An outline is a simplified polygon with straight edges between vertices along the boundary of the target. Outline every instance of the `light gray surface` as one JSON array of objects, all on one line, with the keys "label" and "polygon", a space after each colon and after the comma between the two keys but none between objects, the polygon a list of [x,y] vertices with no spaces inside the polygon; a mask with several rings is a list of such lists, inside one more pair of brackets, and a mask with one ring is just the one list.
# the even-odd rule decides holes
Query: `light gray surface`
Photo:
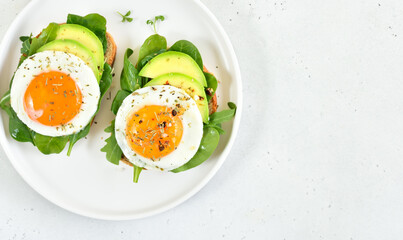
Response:
[{"label": "light gray surface", "polygon": [[[202,0],[223,25],[231,39],[240,62],[244,87],[244,109],[241,129],[233,149],[222,168],[206,187],[185,203],[160,215],[137,221],[111,222],[94,220],[75,215],[55,206],[34,192],[17,174],[1,149],[0,154],[0,239],[310,239],[401,239],[403,210],[403,163],[402,159],[403,111],[402,57],[403,1],[346,0],[334,1],[305,0],[301,1],[266,1]],[[0,5],[0,38],[4,35],[8,26],[27,1],[1,0]]]}]

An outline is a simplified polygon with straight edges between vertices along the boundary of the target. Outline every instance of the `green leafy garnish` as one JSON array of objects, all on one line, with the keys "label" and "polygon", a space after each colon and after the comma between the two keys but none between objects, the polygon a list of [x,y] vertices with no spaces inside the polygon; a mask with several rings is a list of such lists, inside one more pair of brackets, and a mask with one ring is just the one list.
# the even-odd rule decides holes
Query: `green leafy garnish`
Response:
[{"label": "green leafy garnish", "polygon": [[64,149],[66,145],[69,140],[69,136],[66,136],[54,137],[42,135],[38,133],[35,133],[33,139],[36,146],[43,154],[46,154],[59,153]]},{"label": "green leafy garnish", "polygon": [[209,158],[217,147],[220,138],[219,136],[219,132],[214,128],[208,127],[204,127],[203,132],[203,137],[202,137],[200,145],[196,153],[187,163],[182,166],[172,170],[170,171],[176,173],[191,169],[201,164]]},{"label": "green leafy garnish", "polygon": [[98,14],[92,13],[94,14],[89,14],[83,17],[78,15],[70,14],[68,15],[66,23],[71,24],[77,24],[83,26],[87,28],[96,34],[96,35],[100,40],[103,46],[103,50],[105,54],[107,48],[106,29],[106,19],[102,16]]},{"label": "green leafy garnish", "polygon": [[[166,38],[157,34],[154,34],[147,38],[144,42],[141,47],[140,47],[138,60],[137,65],[137,70],[140,71],[141,69],[145,64],[146,63],[142,62],[144,58],[160,51],[166,51],[167,47],[167,43]],[[140,66],[139,63],[143,63]]]},{"label": "green leafy garnish", "polygon": [[165,20],[165,17],[161,15],[157,16],[155,16],[154,19],[150,19],[145,22],[149,25],[152,25],[154,30],[155,34],[157,34],[156,27],[156,25],[157,21],[161,21],[161,22]]},{"label": "green leafy garnish", "polygon": [[236,111],[236,106],[234,103],[230,102],[229,101],[228,105],[230,109],[221,111],[220,112],[216,112],[211,115],[210,116],[209,124],[220,124],[226,121],[228,121],[232,119],[235,115]]},{"label": "green leafy garnish", "polygon": [[112,103],[111,107],[111,111],[116,115],[123,101],[131,92],[126,91],[121,89],[121,90],[118,91]]},{"label": "green leafy garnish", "polygon": [[139,167],[135,165],[133,165],[134,171],[133,178],[133,182],[138,183],[138,181],[140,174],[143,169],[144,168]]},{"label": "green leafy garnish", "polygon": [[106,156],[107,160],[114,164],[118,165],[120,160],[122,156],[122,151],[117,143],[115,135],[114,125],[114,121],[113,119],[110,126],[105,129],[104,131],[108,133],[111,133],[111,136],[105,140],[106,144],[101,150],[101,151],[106,153]]},{"label": "green leafy garnish", "polygon": [[207,101],[209,102],[214,95],[218,85],[218,82],[214,75],[210,74],[211,73],[204,72],[205,78],[206,78],[207,86],[206,91]]},{"label": "green leafy garnish", "polygon": [[194,44],[189,41],[185,40],[180,40],[176,42],[169,48],[169,51],[175,51],[184,53],[188,55],[194,59],[202,71],[203,69],[203,63],[201,55],[197,48]]},{"label": "green leafy garnish", "polygon": [[124,58],[124,65],[121,74],[120,79],[120,83],[121,89],[131,92],[132,92],[141,87],[142,87],[139,81],[138,71],[132,63],[130,62],[129,57],[133,54],[133,50],[129,48],[125,51]]},{"label": "green leafy garnish", "polygon": [[124,15],[119,12],[116,12],[122,17],[122,21],[120,22],[127,22],[125,21],[129,22],[132,22],[133,18],[129,17],[131,13],[131,11],[129,11]]}]

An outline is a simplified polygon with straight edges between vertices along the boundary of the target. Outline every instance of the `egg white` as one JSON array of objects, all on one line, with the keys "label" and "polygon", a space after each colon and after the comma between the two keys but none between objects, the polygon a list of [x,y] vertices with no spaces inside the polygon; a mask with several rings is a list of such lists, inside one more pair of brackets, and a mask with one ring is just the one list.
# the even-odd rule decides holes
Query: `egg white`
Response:
[{"label": "egg white", "polygon": [[[73,134],[79,131],[87,125],[91,120],[97,109],[100,96],[100,91],[98,83],[91,68],[81,59],[75,55],[59,51],[43,51],[35,54],[24,60],[15,73],[10,94],[11,105],[20,120],[28,126],[32,130],[43,135],[52,136],[60,136]],[[33,120],[29,117],[24,108],[24,95],[29,84],[38,74],[50,71],[59,71],[69,75],[76,83],[81,90],[83,103],[79,112],[72,120],[63,126],[47,126]]]},{"label": "egg white", "polygon": [[[189,161],[196,153],[200,144],[203,133],[203,123],[202,118],[195,101],[184,91],[175,87],[167,85],[153,86],[138,89],[130,95],[126,97],[119,109],[115,121],[115,134],[117,142],[123,153],[130,162],[137,166],[152,170],[167,171],[174,169],[183,165]],[[140,155],[131,149],[126,139],[127,118],[133,113],[146,106],[153,105],[166,106],[174,110],[178,102],[185,109],[184,113],[179,116],[182,122],[183,128],[183,135],[177,149],[173,151],[159,160],[155,161]],[[184,101],[177,98],[184,98]]]}]

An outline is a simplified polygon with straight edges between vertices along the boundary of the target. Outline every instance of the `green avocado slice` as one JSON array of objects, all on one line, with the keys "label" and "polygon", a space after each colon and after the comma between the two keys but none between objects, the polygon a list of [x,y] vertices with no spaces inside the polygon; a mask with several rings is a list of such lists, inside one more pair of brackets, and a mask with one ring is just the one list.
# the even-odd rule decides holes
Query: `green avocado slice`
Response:
[{"label": "green avocado slice", "polygon": [[93,54],[89,49],[77,41],[65,39],[66,40],[62,40],[58,39],[60,40],[55,40],[48,43],[41,47],[37,52],[48,51],[61,51],[73,54],[82,59],[93,71],[95,76],[99,83],[101,76],[101,74],[98,68],[97,63]]},{"label": "green avocado slice", "polygon": [[59,26],[59,27],[56,33],[56,40],[61,39],[67,39],[74,40],[80,43],[86,47],[92,52],[97,63],[97,67],[100,73],[102,73],[104,64],[104,57],[103,46],[101,42],[97,36],[92,31],[87,28],[80,25],[74,24],[63,24]]},{"label": "green avocado slice", "polygon": [[202,71],[196,62],[188,55],[180,52],[172,51],[167,51],[169,52],[162,53],[158,55],[149,61],[142,69],[139,74],[141,76],[151,78],[155,78],[164,74],[169,73],[181,73],[187,75],[196,80],[203,86],[206,87],[207,83],[204,75]]}]

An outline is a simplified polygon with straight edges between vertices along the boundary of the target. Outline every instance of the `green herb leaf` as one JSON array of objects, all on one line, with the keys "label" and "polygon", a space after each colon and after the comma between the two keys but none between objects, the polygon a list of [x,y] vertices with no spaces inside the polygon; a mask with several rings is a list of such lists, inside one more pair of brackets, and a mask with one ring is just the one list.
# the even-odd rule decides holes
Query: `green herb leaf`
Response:
[{"label": "green herb leaf", "polygon": [[95,14],[89,14],[83,17],[78,15],[70,14],[68,15],[67,19],[67,23],[70,24],[77,24],[85,27],[95,33],[100,40],[103,46],[103,50],[105,54],[107,48],[106,29],[106,20],[103,16],[93,13]]},{"label": "green herb leaf", "polygon": [[37,133],[35,133],[33,139],[35,144],[40,151],[44,154],[60,153],[65,147],[65,146],[69,140],[69,136],[65,136],[55,137],[47,136]]},{"label": "green herb leaf", "polygon": [[211,73],[204,72],[205,77],[207,82],[207,87],[206,91],[207,101],[209,102],[210,100],[214,95],[216,91],[218,84],[218,82],[214,75],[210,74]]},{"label": "green herb leaf", "polygon": [[19,37],[20,41],[25,42],[27,40],[32,38],[32,34],[31,32],[30,36],[21,36]]},{"label": "green herb leaf", "polygon": [[41,47],[47,43],[54,40],[56,37],[57,30],[59,29],[59,25],[56,23],[51,23],[44,29],[43,29],[41,33],[38,37],[39,38],[32,38],[28,55],[29,56],[35,53]]},{"label": "green herb leaf", "polygon": [[115,135],[114,126],[114,119],[111,123],[111,125],[105,129],[105,132],[111,132],[111,136],[105,140],[106,144],[101,150],[101,151],[106,153],[106,156],[107,160],[114,164],[118,165],[120,160],[122,156],[122,151],[117,143]]},{"label": "green herb leaf", "polygon": [[[100,98],[98,103],[98,107],[96,112],[94,115],[99,111],[102,98],[103,98],[106,92],[109,88],[112,82],[112,69],[110,65],[106,63],[104,63],[104,68],[102,76],[100,82]],[[86,127],[79,132],[75,134],[69,135],[69,146],[67,154],[69,157],[70,155],[73,147],[76,142],[81,139],[87,136],[90,130],[91,125],[92,121],[88,123]]]},{"label": "green herb leaf", "polygon": [[231,120],[235,115],[236,111],[236,106],[234,103],[230,102],[229,101],[228,105],[230,108],[231,109],[220,111],[221,112],[216,112],[211,115],[210,116],[209,124],[211,124],[215,125],[223,123],[223,122]]},{"label": "green herb leaf", "polygon": [[128,48],[127,49],[124,56],[124,65],[121,74],[120,79],[120,83],[121,89],[131,92],[135,91],[136,90],[141,87],[140,83],[138,82],[139,80],[138,71],[130,61],[129,58],[133,53],[133,49]]},{"label": "green herb leaf", "polygon": [[135,165],[133,165],[134,170],[133,181],[133,182],[138,183],[138,181],[140,174],[143,169],[144,168],[139,167]]},{"label": "green herb leaf", "polygon": [[217,146],[220,138],[219,133],[215,128],[209,127],[204,127],[203,132],[203,136],[198,150],[191,160],[182,166],[172,170],[170,171],[176,173],[191,169],[197,166],[198,166],[208,159],[213,153]]},{"label": "green herb leaf", "polygon": [[124,15],[119,12],[117,12],[122,18],[122,22],[128,21],[126,22],[132,22],[133,18],[131,18],[129,17],[131,13],[131,11],[129,11]]},{"label": "green herb leaf", "polygon": [[156,21],[160,20],[161,22],[165,20],[165,17],[161,15],[155,17],[155,21]]},{"label": "green herb leaf", "polygon": [[87,136],[90,130],[91,125],[91,121],[86,127],[77,133],[70,135],[69,136],[69,145],[68,149],[67,156],[70,156],[72,149],[74,145],[78,140]]},{"label": "green herb leaf", "polygon": [[156,25],[157,21],[161,21],[161,22],[165,20],[165,17],[161,15],[157,16],[156,17],[155,15],[154,20],[150,19],[145,22],[149,25],[152,25],[153,27],[153,31],[154,29],[155,34],[157,34],[156,27]]},{"label": "green herb leaf", "polygon": [[29,52],[31,45],[31,39],[28,39],[23,42],[21,50],[20,49],[21,54],[28,55],[29,53]]},{"label": "green herb leaf", "polygon": [[169,51],[176,51],[184,53],[188,55],[194,59],[202,71],[203,71],[203,63],[201,55],[199,51],[195,45],[189,41],[185,40],[180,40],[176,42],[169,48]]},{"label": "green herb leaf", "polygon": [[139,64],[145,57],[158,52],[162,50],[166,50],[167,48],[167,43],[166,38],[157,34],[154,34],[147,38],[144,42],[140,48],[139,52],[139,56],[137,64],[138,70],[142,70],[141,69],[143,65],[139,69]]},{"label": "green herb leaf", "polygon": [[118,110],[120,107],[124,99],[131,93],[125,90],[119,90],[116,95],[112,103],[111,110],[115,115],[117,114]]}]

